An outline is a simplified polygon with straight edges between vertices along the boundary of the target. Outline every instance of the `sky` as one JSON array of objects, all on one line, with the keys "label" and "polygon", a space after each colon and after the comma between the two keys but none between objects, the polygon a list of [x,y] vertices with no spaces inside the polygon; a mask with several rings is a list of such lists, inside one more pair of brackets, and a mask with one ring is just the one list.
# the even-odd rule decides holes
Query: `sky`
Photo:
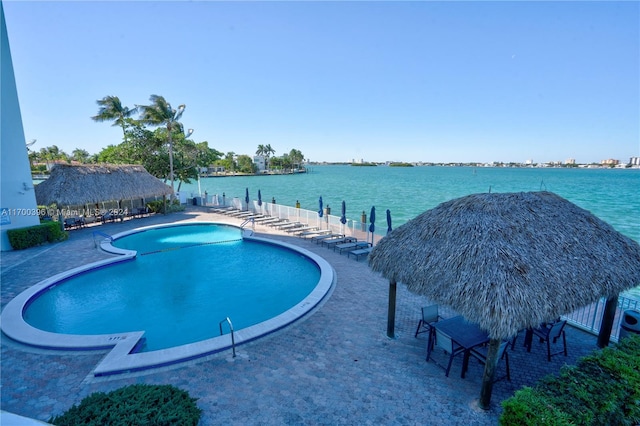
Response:
[{"label": "sky", "polygon": [[93,154],[122,142],[122,129],[90,119],[98,113],[97,99],[117,95],[125,106],[146,105],[153,94],[162,96],[175,107],[186,104],[181,123],[194,131],[192,138],[224,153],[255,155],[258,145],[270,144],[277,157],[296,148],[310,161],[501,162],[543,162],[573,159],[583,164],[612,158],[625,162],[640,153],[640,2],[554,2],[310,1],[257,2],[187,1],[3,1],[5,16],[26,140],[37,140],[33,150],[55,145],[68,153],[79,147]]}]

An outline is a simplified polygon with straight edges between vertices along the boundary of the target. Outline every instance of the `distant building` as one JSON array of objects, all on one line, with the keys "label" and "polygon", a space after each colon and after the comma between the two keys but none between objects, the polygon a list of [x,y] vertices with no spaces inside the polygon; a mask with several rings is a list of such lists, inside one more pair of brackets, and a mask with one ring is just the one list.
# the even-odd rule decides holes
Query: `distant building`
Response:
[{"label": "distant building", "polygon": [[266,157],[261,155],[257,155],[253,157],[253,161],[254,163],[257,167],[257,172],[261,172],[266,170]]},{"label": "distant building", "polygon": [[640,157],[631,157],[628,164],[636,166],[640,166]]},{"label": "distant building", "polygon": [[572,158],[568,158],[570,159],[565,160],[565,165],[574,165],[576,164],[576,160]]},{"label": "distant building", "polygon": [[606,165],[610,166],[612,165],[614,166],[619,164],[619,160],[611,159],[601,160],[601,165]]},{"label": "distant building", "polygon": [[206,168],[206,173],[209,174],[224,173],[226,170],[227,169],[223,166],[222,166],[211,165]]}]

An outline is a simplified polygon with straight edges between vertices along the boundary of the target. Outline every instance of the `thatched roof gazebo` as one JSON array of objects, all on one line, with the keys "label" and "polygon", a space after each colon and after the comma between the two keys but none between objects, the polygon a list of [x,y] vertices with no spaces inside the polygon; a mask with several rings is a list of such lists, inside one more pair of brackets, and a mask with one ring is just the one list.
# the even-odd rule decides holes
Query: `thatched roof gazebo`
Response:
[{"label": "thatched roof gazebo", "polygon": [[640,245],[589,212],[550,192],[530,192],[526,193],[498,193],[474,194],[443,203],[392,231],[374,247],[368,258],[370,267],[390,280],[390,337],[393,333],[392,317],[396,282],[402,282],[413,292],[450,307],[488,332],[491,339],[479,405],[488,410],[493,376],[500,341],[514,336],[518,331],[554,319],[605,297],[609,299],[598,342],[608,343],[618,294],[640,284]]},{"label": "thatched roof gazebo", "polygon": [[34,187],[38,205],[48,205],[55,204],[62,206],[92,204],[109,201],[131,200],[151,197],[172,195],[172,188],[148,173],[142,165],[111,165],[107,164],[93,165],[76,165],[56,164],[52,170],[49,178]]}]

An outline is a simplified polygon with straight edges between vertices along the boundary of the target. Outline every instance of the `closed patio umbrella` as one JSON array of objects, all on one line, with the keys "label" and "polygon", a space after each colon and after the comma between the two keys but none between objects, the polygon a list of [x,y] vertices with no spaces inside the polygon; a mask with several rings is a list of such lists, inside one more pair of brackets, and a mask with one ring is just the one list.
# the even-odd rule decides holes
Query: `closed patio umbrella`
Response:
[{"label": "closed patio umbrella", "polygon": [[262,211],[262,202],[261,191],[259,188],[258,193],[258,206],[260,207],[261,213]]},{"label": "closed patio umbrella", "polygon": [[387,226],[387,234],[392,231],[392,226],[391,213],[389,209],[386,210]]},{"label": "closed patio umbrella", "polygon": [[370,213],[370,221],[369,232],[371,232],[371,243],[373,246],[374,242],[375,222],[375,206],[372,206]]},{"label": "closed patio umbrella", "polygon": [[319,198],[319,202],[318,219],[318,227],[321,228],[321,222],[320,218],[324,217],[323,216],[323,200],[321,195]]},{"label": "closed patio umbrella", "polygon": [[250,200],[249,195],[249,191],[247,186],[245,194],[245,201],[247,206],[247,210],[249,210],[249,202]]},{"label": "closed patio umbrella", "polygon": [[344,200],[342,201],[341,210],[341,215],[340,219],[342,231],[343,235],[344,233],[344,226],[347,222],[346,213],[346,204]]},{"label": "closed patio umbrella", "polygon": [[534,327],[597,301],[604,296],[608,299],[598,340],[599,347],[608,343],[618,294],[638,285],[640,266],[640,245],[589,212],[551,192],[527,192],[523,193],[493,193],[473,194],[443,203],[399,227],[379,242],[368,257],[370,267],[389,280],[389,323],[395,314],[393,303],[396,282],[403,282],[410,291],[425,296],[435,302],[448,306],[487,332],[490,340],[479,403],[481,408],[488,409],[490,400],[497,356],[501,340],[515,336],[519,330]]}]

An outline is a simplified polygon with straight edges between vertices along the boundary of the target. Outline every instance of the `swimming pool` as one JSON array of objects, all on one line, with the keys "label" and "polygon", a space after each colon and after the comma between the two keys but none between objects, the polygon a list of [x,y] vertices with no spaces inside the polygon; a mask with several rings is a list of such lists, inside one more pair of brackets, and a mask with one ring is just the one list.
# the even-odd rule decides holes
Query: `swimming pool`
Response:
[{"label": "swimming pool", "polygon": [[[233,322],[235,343],[239,345],[286,326],[311,310],[326,296],[334,282],[334,270],[321,258],[308,251],[286,244],[253,237],[250,233],[228,225],[200,222],[186,225],[168,225],[139,229],[114,236],[114,242],[103,241],[102,248],[122,255],[108,262],[100,262],[50,278],[27,290],[7,305],[2,315],[2,330],[16,340],[36,346],[61,349],[82,349],[113,348],[93,373],[100,375],[136,370],[174,363],[227,349],[231,345],[227,316]],[[220,323],[226,333],[220,336]]]}]

